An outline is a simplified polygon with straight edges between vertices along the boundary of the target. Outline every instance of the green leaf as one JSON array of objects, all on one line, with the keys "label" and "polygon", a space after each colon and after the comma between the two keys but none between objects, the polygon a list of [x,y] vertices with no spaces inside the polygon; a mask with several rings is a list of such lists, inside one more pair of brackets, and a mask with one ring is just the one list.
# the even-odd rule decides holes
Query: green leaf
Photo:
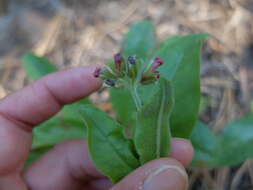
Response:
[{"label": "green leaf", "polygon": [[85,99],[82,99],[72,104],[64,106],[65,107],[61,110],[61,114],[62,114],[64,118],[75,120],[76,120],[83,125],[83,122],[81,118],[80,117],[79,111],[78,111],[80,107],[80,106],[84,106],[88,104],[93,105],[93,103],[87,98],[83,98]]},{"label": "green leaf", "polygon": [[154,25],[151,22],[147,21],[141,21],[131,26],[130,30],[129,31],[125,36],[122,44],[122,48],[121,52],[122,52],[124,56],[129,57],[127,56],[135,55],[139,58],[144,59],[142,60],[147,60],[148,56],[150,56],[154,49],[156,45],[156,38]]},{"label": "green leaf", "polygon": [[64,107],[60,113],[56,116],[36,127],[33,132],[33,138],[32,151],[29,155],[29,157],[26,163],[26,167],[29,165],[36,160],[43,154],[53,147],[53,146],[66,140],[81,138],[86,138],[86,128],[79,114],[75,112],[79,107],[89,103],[88,99],[83,99],[71,105],[64,106]]},{"label": "green leaf", "polygon": [[55,66],[48,60],[42,57],[36,56],[35,54],[31,53],[26,53],[22,58],[22,63],[24,68],[27,73],[29,79],[32,80],[36,80],[44,76],[53,72],[55,72],[58,70],[56,66]]},{"label": "green leaf", "polygon": [[115,183],[121,179],[132,171],[139,166],[139,162],[136,158],[134,153],[132,150],[132,146],[131,142],[124,136],[123,131],[123,127],[105,113],[91,106],[86,106],[81,108],[81,115],[82,115],[86,125],[88,128],[88,145],[91,156],[96,166],[103,174],[107,176]]},{"label": "green leaf", "polygon": [[110,99],[112,103],[113,109],[117,114],[117,118],[120,122],[126,126],[128,126],[134,120],[135,116],[135,105],[132,98],[129,90],[128,89],[122,90],[112,88],[111,90],[110,88]]},{"label": "green leaf", "polygon": [[249,116],[243,118],[226,125],[223,132],[219,135],[219,145],[217,148],[216,153],[217,161],[216,161],[218,166],[233,166],[241,163],[247,159],[253,158],[253,147],[252,149],[253,141],[253,115],[249,115]]},{"label": "green leaf", "polygon": [[161,78],[159,82],[159,91],[153,96],[151,100],[148,104],[144,105],[140,111],[137,115],[137,121],[135,130],[134,135],[134,141],[137,152],[139,155],[141,163],[143,164],[151,160],[162,157],[168,157],[170,150],[170,137],[169,120],[170,114],[172,110],[173,101],[173,97],[170,82],[166,80]]},{"label": "green leaf", "polygon": [[203,39],[207,38],[209,36],[206,34],[198,34],[194,35],[182,36],[177,36],[169,39],[162,43],[160,47],[156,52],[154,57],[159,56],[166,62],[161,68],[160,66],[161,75],[167,79],[172,81],[172,83],[175,95],[175,105],[172,114],[171,119],[172,135],[178,137],[189,138],[196,121],[198,115],[200,100],[200,62],[201,48]]},{"label": "green leaf", "polygon": [[51,146],[53,146],[65,140],[80,138],[85,138],[86,136],[85,127],[83,123],[79,118],[78,120],[78,114],[76,118],[60,117],[55,117],[40,125],[35,128],[33,134],[33,143],[32,148],[35,149]]},{"label": "green leaf", "polygon": [[218,145],[218,140],[217,138],[209,128],[208,126],[203,123],[199,121],[196,124],[195,128],[194,128],[192,133],[190,139],[194,148],[194,157],[193,164],[196,165],[201,166],[203,165],[211,167],[216,165],[215,156],[216,149]]},{"label": "green leaf", "polygon": [[87,132],[86,133],[86,128],[80,115],[77,111],[81,105],[82,106],[83,106],[90,103],[88,99],[83,99],[73,104],[64,106],[64,107],[58,115],[52,118],[38,126],[34,129],[33,144],[31,148],[36,149],[49,146],[53,146],[57,144],[66,140],[81,138],[86,138]]},{"label": "green leaf", "polygon": [[193,164],[198,165],[206,165],[211,168],[215,168],[224,167],[234,166],[240,164],[246,160],[253,158],[253,151],[252,147],[253,141],[253,115],[249,115],[249,116],[242,118],[231,123],[226,125],[223,131],[216,137],[211,130],[207,126],[202,123],[198,122],[191,136],[191,140],[194,147],[195,153],[194,160]]}]

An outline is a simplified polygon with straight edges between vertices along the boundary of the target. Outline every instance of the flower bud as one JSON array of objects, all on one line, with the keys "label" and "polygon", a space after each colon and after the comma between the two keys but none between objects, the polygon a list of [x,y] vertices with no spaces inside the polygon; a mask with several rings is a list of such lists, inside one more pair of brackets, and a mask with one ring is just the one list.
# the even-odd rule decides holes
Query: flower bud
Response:
[{"label": "flower bud", "polygon": [[121,70],[121,66],[124,59],[121,53],[118,53],[114,55],[114,60],[116,69],[119,71]]},{"label": "flower bud", "polygon": [[128,59],[128,63],[132,65],[136,64],[136,56],[129,56]]},{"label": "flower bud", "polygon": [[110,86],[115,86],[115,80],[114,80],[110,78],[109,78],[105,80],[105,84],[106,84]]},{"label": "flower bud", "polygon": [[156,80],[157,82],[157,76],[159,75],[153,74],[148,74],[150,75],[143,76],[141,80],[141,84],[144,85],[150,84],[155,82]]},{"label": "flower bud", "polygon": [[164,62],[160,57],[156,57],[151,66],[153,72],[156,72],[156,69],[161,66]]},{"label": "flower bud", "polygon": [[139,62],[137,60],[136,56],[129,56],[127,60],[127,66],[128,70],[127,75],[131,78],[135,78],[137,75]]}]

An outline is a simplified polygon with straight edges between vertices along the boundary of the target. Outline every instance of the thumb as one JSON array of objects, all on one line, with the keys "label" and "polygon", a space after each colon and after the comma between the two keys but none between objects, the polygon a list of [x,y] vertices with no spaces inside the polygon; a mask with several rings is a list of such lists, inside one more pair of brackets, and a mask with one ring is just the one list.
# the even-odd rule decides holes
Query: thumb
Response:
[{"label": "thumb", "polygon": [[179,162],[172,158],[162,158],[150,162],[144,165],[136,170],[114,186],[111,190],[127,190],[131,189],[132,190],[186,190],[188,186],[188,177],[186,172],[183,166]]}]

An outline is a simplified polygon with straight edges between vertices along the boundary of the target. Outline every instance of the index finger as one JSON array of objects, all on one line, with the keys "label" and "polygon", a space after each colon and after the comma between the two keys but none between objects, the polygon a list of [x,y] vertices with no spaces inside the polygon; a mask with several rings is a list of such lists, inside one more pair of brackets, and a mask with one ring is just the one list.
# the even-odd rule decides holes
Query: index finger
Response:
[{"label": "index finger", "polygon": [[63,105],[71,103],[88,95],[99,88],[101,84],[99,79],[94,78],[92,74],[95,68],[93,67],[80,67],[51,74],[37,81],[0,101],[0,144],[5,146],[0,146],[0,176],[4,176],[8,175],[12,172],[18,172],[21,168],[29,153],[32,140],[32,136],[31,129],[35,126],[48,119],[58,112]]},{"label": "index finger", "polygon": [[63,105],[72,103],[77,100],[89,95],[92,92],[96,90],[100,87],[99,79],[93,77],[92,72],[94,71],[94,67],[87,67],[85,68],[76,68],[68,70],[58,72],[47,76],[41,79],[36,81],[30,85],[19,91],[9,96],[0,102],[0,115],[22,126],[27,128],[35,126],[48,119],[59,111]]}]

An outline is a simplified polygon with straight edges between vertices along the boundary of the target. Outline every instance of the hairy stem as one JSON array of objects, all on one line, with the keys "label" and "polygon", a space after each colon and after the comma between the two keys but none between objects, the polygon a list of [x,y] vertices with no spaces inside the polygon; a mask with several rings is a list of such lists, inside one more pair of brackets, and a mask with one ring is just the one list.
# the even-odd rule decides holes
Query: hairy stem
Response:
[{"label": "hairy stem", "polygon": [[141,104],[142,106],[141,101],[138,94],[137,89],[137,85],[133,85],[131,88],[131,94],[136,106],[138,112],[141,108]]}]

